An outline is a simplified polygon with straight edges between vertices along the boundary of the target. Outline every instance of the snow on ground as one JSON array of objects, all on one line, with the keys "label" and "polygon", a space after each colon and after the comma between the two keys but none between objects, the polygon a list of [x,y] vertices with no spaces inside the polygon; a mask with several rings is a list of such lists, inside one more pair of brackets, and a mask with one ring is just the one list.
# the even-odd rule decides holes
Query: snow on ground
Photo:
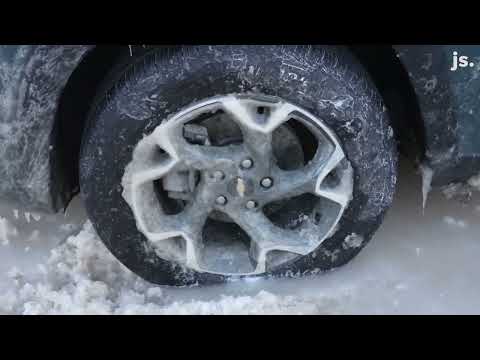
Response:
[{"label": "snow on ground", "polygon": [[47,217],[33,223],[38,228],[28,231],[26,226],[16,226],[22,216],[0,220],[0,313],[7,314],[393,314],[480,313],[480,263],[477,259],[480,255],[480,193],[475,193],[468,202],[449,201],[439,190],[430,192],[424,215],[422,215],[422,181],[404,161],[395,203],[384,224],[369,245],[350,264],[330,273],[299,279],[284,279],[239,281],[211,287],[176,288],[160,287],[147,283],[128,271],[110,255],[99,240],[88,222],[78,201],[67,216]]}]

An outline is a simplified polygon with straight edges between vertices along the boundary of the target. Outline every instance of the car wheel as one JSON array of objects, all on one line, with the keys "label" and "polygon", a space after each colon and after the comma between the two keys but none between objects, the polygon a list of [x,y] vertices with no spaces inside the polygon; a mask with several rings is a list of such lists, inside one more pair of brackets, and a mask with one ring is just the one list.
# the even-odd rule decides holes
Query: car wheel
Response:
[{"label": "car wheel", "polygon": [[159,284],[184,285],[214,283],[242,277],[299,275],[328,270],[345,264],[363,248],[378,227],[391,204],[396,183],[397,155],[393,132],[380,96],[365,71],[345,48],[316,46],[194,46],[172,49],[156,48],[127,66],[119,67],[97,96],[84,133],[80,161],[80,184],[89,217],[103,242],[122,263],[148,281]]}]

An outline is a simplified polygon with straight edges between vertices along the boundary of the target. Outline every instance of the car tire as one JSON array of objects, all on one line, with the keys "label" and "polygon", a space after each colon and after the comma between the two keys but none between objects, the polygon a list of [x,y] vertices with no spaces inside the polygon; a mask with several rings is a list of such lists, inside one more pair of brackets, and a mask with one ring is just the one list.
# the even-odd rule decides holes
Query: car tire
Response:
[{"label": "car tire", "polygon": [[147,281],[158,284],[178,286],[219,283],[228,280],[230,276],[196,271],[161,258],[138,227],[131,209],[123,196],[122,180],[135,148],[142,139],[153,132],[163,121],[196,101],[222,95],[241,93],[259,93],[281,98],[298,106],[321,118],[336,135],[353,170],[353,196],[336,227],[335,232],[310,253],[263,274],[265,276],[295,276],[327,271],[347,263],[365,246],[379,226],[392,202],[397,178],[397,151],[393,131],[381,97],[365,70],[347,48],[330,46],[182,46],[171,48],[158,47],[122,66],[109,76],[94,101],[83,136],[80,158],[80,180],[81,192],[90,219],[99,236],[106,246],[124,265]]}]

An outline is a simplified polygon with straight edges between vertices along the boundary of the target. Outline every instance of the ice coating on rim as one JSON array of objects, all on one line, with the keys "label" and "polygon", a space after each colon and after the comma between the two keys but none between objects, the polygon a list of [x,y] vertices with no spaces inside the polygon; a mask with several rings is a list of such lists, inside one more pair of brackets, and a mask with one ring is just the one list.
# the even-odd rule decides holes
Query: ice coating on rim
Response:
[{"label": "ice coating on rim", "polygon": [[[353,171],[334,133],[319,119],[309,112],[275,97],[242,94],[217,97],[193,104],[162,123],[149,135],[140,141],[133,153],[133,159],[126,169],[122,182],[124,198],[132,209],[138,228],[158,250],[157,254],[166,260],[178,262],[182,265],[200,272],[207,272],[225,275],[257,275],[268,271],[267,256],[273,251],[287,252],[301,256],[311,253],[326,239],[331,236],[352,197],[353,189]],[[249,257],[254,267],[247,272],[243,266],[234,272],[209,268],[202,260],[202,228],[213,210],[224,212],[247,233],[251,240]],[[308,127],[317,138],[319,145],[314,157],[300,170],[284,171],[272,164],[271,133],[291,119],[301,122]],[[200,116],[221,110],[240,127],[244,137],[243,144],[218,147],[190,144],[183,136],[183,126]],[[260,207],[278,199],[292,198],[308,192],[321,199],[322,222],[316,224],[309,220],[297,231],[283,229],[274,225],[263,213]],[[254,190],[255,201],[260,201],[259,209],[251,210],[243,202],[249,201],[242,192],[239,197],[233,196],[227,204],[219,204],[214,201],[228,191],[226,185],[210,179],[206,174],[211,171],[220,169],[230,177],[238,176],[240,184],[245,173],[238,170],[242,160],[251,157],[255,160],[255,169],[262,169],[274,178],[274,186],[268,189]],[[180,214],[166,215],[155,195],[154,181],[161,180],[169,173],[194,169],[202,174],[191,201]],[[336,171],[337,181],[333,184],[327,179],[332,172]],[[246,179],[260,188],[260,179]],[[257,112],[259,108],[268,109],[266,115],[262,112]]]}]

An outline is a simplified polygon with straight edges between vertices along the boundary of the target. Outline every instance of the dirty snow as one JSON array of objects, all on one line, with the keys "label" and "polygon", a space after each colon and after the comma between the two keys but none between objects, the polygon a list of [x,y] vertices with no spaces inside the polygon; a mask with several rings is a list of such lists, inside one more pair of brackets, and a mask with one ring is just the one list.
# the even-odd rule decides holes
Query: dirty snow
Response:
[{"label": "dirty snow", "polygon": [[[0,247],[0,313],[5,314],[391,314],[480,313],[480,263],[478,259],[480,252],[480,196],[476,191],[467,203],[446,199],[439,190],[432,190],[424,215],[422,215],[422,180],[404,162],[394,205],[381,229],[356,259],[342,268],[329,273],[300,279],[286,279],[238,281],[219,286],[183,288],[160,287],[147,283],[128,271],[112,257],[97,238],[78,201],[66,218],[56,219],[46,216],[37,223],[24,224],[21,215],[18,220],[13,216],[0,224],[0,244],[7,233],[8,244]],[[363,239],[353,234],[345,242],[350,246],[358,246]],[[37,235],[31,240],[26,225],[36,226]],[[32,248],[25,254],[26,246]],[[50,232],[55,225],[56,232]]]}]

